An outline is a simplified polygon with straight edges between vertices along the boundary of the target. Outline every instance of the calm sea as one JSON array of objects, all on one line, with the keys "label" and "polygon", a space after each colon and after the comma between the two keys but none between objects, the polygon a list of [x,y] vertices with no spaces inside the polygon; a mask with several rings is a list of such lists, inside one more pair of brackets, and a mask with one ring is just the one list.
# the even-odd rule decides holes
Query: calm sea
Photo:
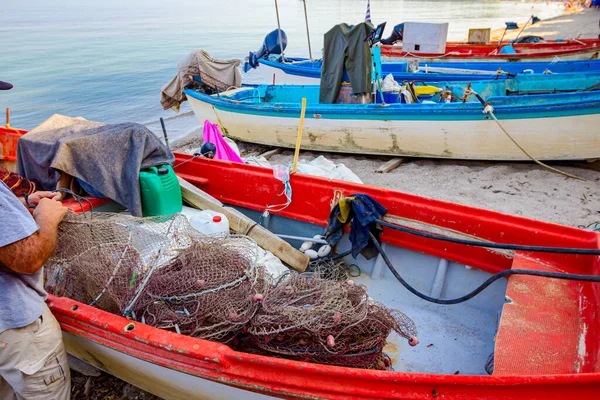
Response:
[{"label": "calm sea", "polygon": [[[176,74],[176,63],[191,50],[197,48],[205,49],[217,58],[242,58],[259,48],[266,33],[276,28],[274,0],[22,0],[3,2],[0,18],[0,79],[14,83],[14,90],[0,93],[0,106],[12,108],[12,126],[31,129],[55,113],[111,123],[129,121],[144,123],[157,132],[158,117],[173,117],[173,111],[163,111],[159,103],[160,88]],[[387,36],[392,26],[403,21],[421,21],[450,22],[449,40],[465,39],[469,28],[484,27],[502,27],[505,21],[514,21],[523,24],[532,13],[543,19],[557,15],[562,11],[557,3],[483,0],[371,0],[371,15],[374,23],[388,22]],[[343,22],[356,23],[364,20],[367,0],[306,0],[309,18],[313,52],[320,53],[323,34],[335,24]],[[279,0],[281,23],[288,36],[289,44],[286,54],[292,56],[308,56],[302,0]],[[198,126],[192,115],[168,120],[167,126],[173,139],[182,136]]]}]

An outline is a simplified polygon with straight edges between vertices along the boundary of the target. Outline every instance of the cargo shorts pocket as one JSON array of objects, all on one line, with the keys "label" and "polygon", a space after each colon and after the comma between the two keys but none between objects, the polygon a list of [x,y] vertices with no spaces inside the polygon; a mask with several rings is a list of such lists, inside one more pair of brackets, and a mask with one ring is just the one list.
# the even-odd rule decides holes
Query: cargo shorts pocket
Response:
[{"label": "cargo shorts pocket", "polygon": [[61,387],[65,384],[66,376],[65,368],[68,368],[60,360],[56,353],[52,353],[46,360],[39,370],[35,371],[28,370],[22,371],[23,375],[23,393],[24,397],[29,397],[35,399],[57,399],[56,393],[62,391]]}]

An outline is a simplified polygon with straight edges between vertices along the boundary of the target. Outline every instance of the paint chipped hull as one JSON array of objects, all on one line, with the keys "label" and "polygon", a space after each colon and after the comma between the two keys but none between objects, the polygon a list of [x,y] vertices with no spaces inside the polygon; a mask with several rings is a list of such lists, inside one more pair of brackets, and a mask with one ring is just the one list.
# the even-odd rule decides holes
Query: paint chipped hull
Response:
[{"label": "paint chipped hull", "polygon": [[[307,114],[301,146],[302,150],[309,150],[359,154],[483,160],[530,160],[527,156],[507,137],[496,123],[483,113],[478,120],[461,120],[460,116],[452,120],[405,120],[324,118],[318,114]],[[501,121],[502,125],[520,144],[537,158],[544,160],[570,160],[600,158],[600,114],[588,114],[529,119],[505,119]],[[217,115],[227,136],[242,141],[278,147],[294,148],[298,131],[298,119],[294,118],[233,112],[187,96],[195,114],[202,124],[206,119],[217,123]],[[576,133],[572,133],[573,127],[577,127]]]}]

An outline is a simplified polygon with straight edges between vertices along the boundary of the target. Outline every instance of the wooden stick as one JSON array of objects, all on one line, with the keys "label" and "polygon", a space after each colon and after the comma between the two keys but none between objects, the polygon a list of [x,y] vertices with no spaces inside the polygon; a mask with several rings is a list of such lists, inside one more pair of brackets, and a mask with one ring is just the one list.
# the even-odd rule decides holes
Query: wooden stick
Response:
[{"label": "wooden stick", "polygon": [[282,148],[275,148],[275,149],[268,151],[262,154],[259,155],[262,156],[266,159],[268,160],[273,156],[279,154],[280,154],[284,151],[283,150]]},{"label": "wooden stick", "polygon": [[262,248],[271,252],[282,261],[298,271],[304,272],[308,266],[310,259],[304,254],[285,241],[233,208],[221,206],[213,201],[208,194],[201,190],[182,178],[178,177],[183,199],[189,204],[196,208],[203,210],[211,210],[224,214],[229,221],[230,227],[235,232],[251,237]]},{"label": "wooden stick", "polygon": [[398,157],[396,157],[391,159],[384,164],[375,171],[377,173],[387,173],[393,170],[399,166],[404,162],[404,158]]},{"label": "wooden stick", "polygon": [[302,105],[301,109],[300,122],[298,131],[295,151],[292,171],[291,172],[292,174],[296,172],[299,155],[300,149],[303,130],[305,116],[306,106],[306,98],[302,98]]},{"label": "wooden stick", "polygon": [[312,55],[310,38],[309,27],[307,12],[306,4],[306,0],[303,0],[304,10],[306,26],[307,35],[308,45],[309,55],[309,59],[312,60]]},{"label": "wooden stick", "polygon": [[285,62],[285,59],[283,45],[281,32],[281,28],[279,14],[278,6],[278,2],[279,1],[275,0],[275,6],[277,19],[278,31],[278,36],[281,54],[281,58],[282,62]]},{"label": "wooden stick", "polygon": [[6,128],[10,128],[10,108],[6,108]]}]

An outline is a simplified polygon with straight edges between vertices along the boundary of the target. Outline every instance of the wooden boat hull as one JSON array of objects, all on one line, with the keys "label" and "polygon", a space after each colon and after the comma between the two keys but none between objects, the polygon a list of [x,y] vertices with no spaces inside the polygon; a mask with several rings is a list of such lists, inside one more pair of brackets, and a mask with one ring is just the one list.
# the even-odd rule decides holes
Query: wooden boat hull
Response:
[{"label": "wooden boat hull", "polygon": [[[519,306],[518,302],[505,304],[500,325],[510,329],[518,327],[523,335],[506,342],[506,335],[500,329],[496,341],[497,367],[501,371],[491,376],[460,373],[439,374],[361,370],[279,359],[237,352],[225,345],[175,334],[110,314],[65,298],[50,297],[50,306],[63,328],[68,352],[104,370],[167,399],[209,398],[213,399],[254,398],[258,395],[285,398],[372,399],[390,398],[399,399],[499,399],[596,398],[600,375],[595,368],[598,323],[594,317],[597,307],[596,301],[569,313],[563,313],[547,301],[548,296],[562,296],[567,287],[582,296],[594,296],[591,284],[568,283],[546,287],[538,295],[549,304],[529,311],[540,317],[531,319],[527,325],[517,321],[506,308]],[[291,180],[295,196],[291,206],[277,216],[322,228],[326,223],[331,201],[337,196],[360,192],[382,201],[389,211],[404,218],[478,236],[485,240],[573,247],[598,248],[598,233],[545,223],[372,187],[295,174]],[[199,186],[225,203],[254,210],[258,213],[280,188],[269,169],[213,160],[195,159],[181,166],[180,175]],[[476,248],[465,251],[464,246],[447,243],[440,247],[439,242],[390,231],[382,237],[386,243],[445,258],[490,271],[518,268],[517,261],[528,260],[528,267],[542,268],[546,264],[573,273],[597,273],[600,267],[599,257],[548,255],[532,257],[517,252],[513,258]],[[507,294],[516,299],[518,288],[523,296],[534,278],[524,278],[508,284]],[[541,332],[535,329],[546,320],[566,328],[555,332]],[[562,298],[561,303],[577,308],[581,304],[574,295]],[[548,374],[548,366],[555,367],[552,357],[563,364],[558,370],[565,372]],[[188,159],[192,156],[176,154],[177,163]],[[499,343],[515,354],[502,354]],[[521,356],[528,357],[536,356],[522,365]],[[464,352],[476,344],[464,344]],[[578,359],[577,368],[570,357]],[[581,353],[581,343],[588,346]],[[432,312],[430,307],[422,313]]]},{"label": "wooden boat hull", "polygon": [[[412,117],[403,118],[392,115],[378,119],[362,116],[318,114],[307,110],[301,149],[308,150],[360,154],[482,160],[530,160],[505,134],[498,125],[480,110],[471,118],[458,115],[433,119]],[[600,116],[598,107],[595,113],[580,115],[553,115],[543,112],[531,118],[508,118],[498,115],[504,128],[525,148],[540,160],[568,160],[591,159],[600,157]],[[217,104],[212,104],[188,94],[189,103],[201,124],[208,120],[221,123],[225,135],[242,141],[280,147],[295,148],[298,129],[298,116],[281,113],[247,113]],[[577,127],[577,134],[571,134],[573,127]]]},{"label": "wooden boat hull", "polygon": [[475,45],[451,43],[447,44],[445,54],[425,53],[412,53],[403,51],[402,46],[386,45],[381,46],[382,61],[400,61],[405,58],[417,58],[421,61],[435,62],[442,61],[459,61],[474,62],[497,61],[515,62],[526,61],[552,61],[556,59],[565,60],[589,60],[598,59],[600,52],[600,39],[583,39],[564,42],[534,43],[513,44],[516,54],[500,54],[496,44]]}]

